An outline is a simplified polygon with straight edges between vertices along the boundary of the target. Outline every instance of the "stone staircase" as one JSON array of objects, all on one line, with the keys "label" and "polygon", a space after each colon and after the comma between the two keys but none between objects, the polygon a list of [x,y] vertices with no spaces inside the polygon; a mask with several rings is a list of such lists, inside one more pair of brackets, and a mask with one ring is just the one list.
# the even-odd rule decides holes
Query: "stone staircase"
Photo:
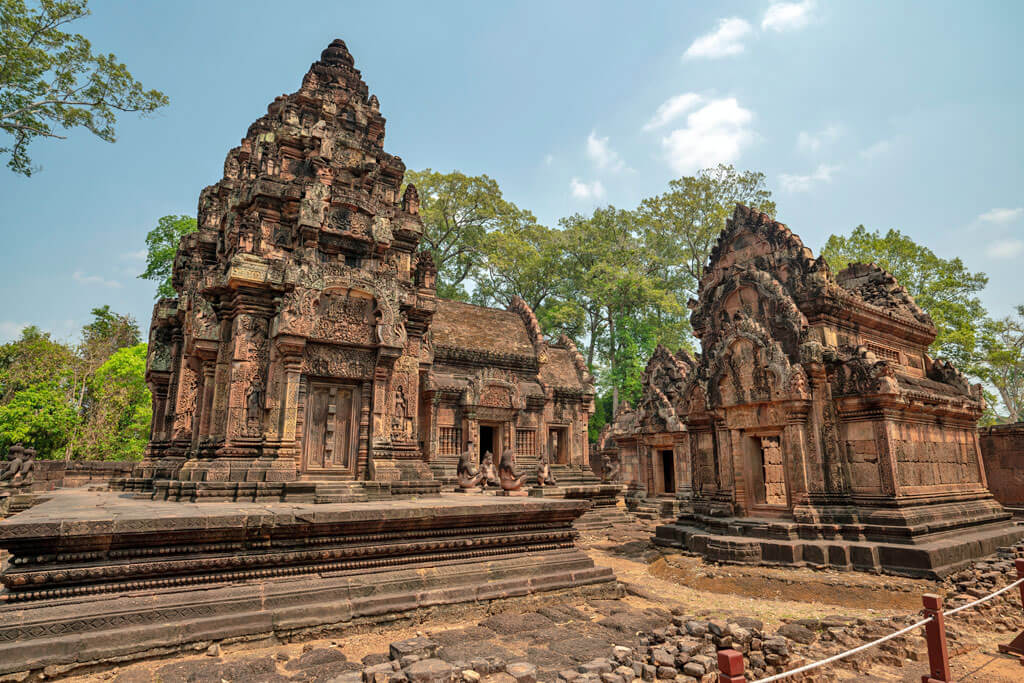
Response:
[{"label": "stone staircase", "polygon": [[636,519],[653,524],[658,524],[672,522],[678,517],[682,509],[682,501],[672,498],[635,498],[631,500],[627,499],[627,506]]},{"label": "stone staircase", "polygon": [[319,504],[334,503],[367,502],[369,498],[361,483],[352,481],[332,481],[328,482],[317,483],[314,496],[314,502]]},{"label": "stone staircase", "polygon": [[437,455],[428,464],[436,481],[441,482],[444,486],[449,487],[457,483],[457,468],[460,455],[447,455],[443,456]]},{"label": "stone staircase", "polygon": [[[564,487],[574,486],[597,485],[602,483],[600,478],[588,467],[583,467],[574,465],[556,464],[551,464],[550,469],[551,473],[555,478],[559,486]],[[536,463],[534,463],[532,472],[536,470]]]}]

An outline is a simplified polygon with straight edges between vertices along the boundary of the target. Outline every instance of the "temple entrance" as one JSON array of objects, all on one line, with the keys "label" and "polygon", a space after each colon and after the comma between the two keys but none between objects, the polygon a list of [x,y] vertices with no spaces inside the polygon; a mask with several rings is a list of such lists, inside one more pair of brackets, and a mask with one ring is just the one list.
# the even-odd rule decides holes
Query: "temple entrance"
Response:
[{"label": "temple entrance", "polygon": [[747,472],[750,485],[751,504],[778,507],[788,506],[788,498],[783,459],[779,436],[748,436],[746,440],[747,456]]},{"label": "temple entrance", "polygon": [[493,456],[496,465],[500,458],[500,453],[495,449],[500,442],[498,428],[496,425],[485,425],[481,424],[479,430],[479,460],[482,461],[485,454],[489,451]]},{"label": "temple entrance", "polygon": [[552,460],[552,464],[569,464],[568,449],[567,427],[549,427],[548,444],[548,453]]},{"label": "temple entrance", "polygon": [[358,420],[352,418],[358,415],[360,404],[359,388],[332,382],[321,382],[309,381],[305,401],[303,440],[302,471],[308,473],[354,474],[358,439]]},{"label": "temple entrance", "polygon": [[661,450],[660,455],[662,475],[662,492],[668,494],[675,493],[675,486],[674,455],[672,450]]}]

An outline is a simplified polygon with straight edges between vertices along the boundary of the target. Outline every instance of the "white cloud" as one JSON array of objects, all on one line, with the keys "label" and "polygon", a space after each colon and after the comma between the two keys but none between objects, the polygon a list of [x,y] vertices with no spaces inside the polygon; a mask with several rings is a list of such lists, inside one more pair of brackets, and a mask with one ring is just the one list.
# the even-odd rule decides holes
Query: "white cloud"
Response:
[{"label": "white cloud", "polygon": [[660,105],[650,120],[644,125],[643,130],[648,131],[656,129],[669,123],[691,110],[702,102],[703,98],[695,93],[684,93],[670,98]]},{"label": "white cloud", "polygon": [[980,215],[977,220],[984,222],[1000,224],[1004,224],[1012,222],[1024,216],[1024,208],[994,208]]},{"label": "white cloud", "polygon": [[106,287],[115,288],[121,287],[120,283],[113,280],[109,280],[97,275],[90,275],[86,274],[81,271],[75,271],[73,274],[73,279],[81,284],[88,285],[98,285]]},{"label": "white cloud", "polygon": [[21,331],[30,323],[9,321],[0,321],[0,343],[5,343],[16,339],[21,336]]},{"label": "white cloud", "polygon": [[779,32],[800,29],[808,25],[810,21],[810,16],[815,4],[814,0],[804,0],[800,2],[778,2],[771,5],[764,14],[761,24],[762,30],[773,30]]},{"label": "white cloud", "polygon": [[673,130],[661,140],[668,162],[675,172],[682,174],[691,173],[701,168],[737,161],[743,149],[755,138],[750,126],[754,113],[740,106],[736,98],[724,98],[710,101],[688,115],[685,127]]},{"label": "white cloud", "polygon": [[600,181],[596,180],[589,184],[573,177],[570,182],[570,189],[573,197],[579,199],[599,199],[603,197],[605,193],[605,189]]},{"label": "white cloud", "polygon": [[869,160],[879,157],[889,152],[892,148],[892,143],[887,140],[881,140],[860,151],[859,155],[863,158]]},{"label": "white cloud", "polygon": [[549,166],[553,164],[555,159],[554,155],[549,153],[550,154],[546,154],[543,160],[544,165]]},{"label": "white cloud", "polygon": [[586,142],[586,151],[587,155],[594,163],[598,169],[614,171],[624,170],[626,168],[624,163],[615,151],[611,149],[608,137],[598,137],[596,131],[592,131],[589,135]]},{"label": "white cloud", "polygon": [[691,44],[684,54],[684,59],[701,58],[716,58],[741,54],[744,50],[742,39],[752,31],[751,25],[746,21],[736,17],[721,19],[716,30],[698,38]]},{"label": "white cloud", "polygon": [[1008,239],[995,242],[988,246],[986,252],[989,258],[999,260],[1014,259],[1024,254],[1024,242],[1016,239]]},{"label": "white cloud", "polygon": [[831,182],[833,174],[839,170],[839,166],[820,164],[810,175],[780,174],[779,178],[781,186],[784,191],[796,193],[809,191],[813,186],[819,183],[826,183]]},{"label": "white cloud", "polygon": [[148,254],[147,249],[139,249],[141,250],[130,252],[125,252],[120,255],[122,259],[127,260],[140,261],[145,260]]},{"label": "white cloud", "polygon": [[814,132],[802,131],[798,134],[797,141],[797,146],[800,150],[812,153],[816,153],[836,140],[843,134],[843,127],[837,124],[830,124],[820,131]]}]

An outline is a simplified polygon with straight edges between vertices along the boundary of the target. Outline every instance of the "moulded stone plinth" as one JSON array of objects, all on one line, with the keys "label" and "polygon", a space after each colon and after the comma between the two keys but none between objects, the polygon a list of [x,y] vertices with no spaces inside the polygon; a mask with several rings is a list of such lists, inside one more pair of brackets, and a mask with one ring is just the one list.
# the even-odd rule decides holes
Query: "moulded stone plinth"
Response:
[{"label": "moulded stone plinth", "polygon": [[443,496],[426,501],[391,500],[360,503],[319,504],[225,502],[218,505],[133,500],[111,493],[68,491],[0,523],[0,545],[13,555],[0,579],[5,587],[0,607],[0,674],[142,656],[162,648],[181,649],[193,643],[226,638],[267,635],[286,637],[303,630],[344,629],[346,624],[455,603],[484,601],[571,589],[611,589],[615,581],[610,569],[600,568],[574,546],[573,522],[587,507],[584,502],[475,495]]}]

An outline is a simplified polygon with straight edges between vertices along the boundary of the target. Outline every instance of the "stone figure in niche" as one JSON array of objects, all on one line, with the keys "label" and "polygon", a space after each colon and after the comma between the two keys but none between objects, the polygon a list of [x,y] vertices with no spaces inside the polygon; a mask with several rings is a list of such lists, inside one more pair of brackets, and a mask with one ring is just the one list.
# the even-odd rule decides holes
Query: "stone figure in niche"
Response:
[{"label": "stone figure in niche", "polygon": [[607,483],[613,483],[619,481],[620,463],[617,456],[613,456],[605,452],[602,456],[602,482]]},{"label": "stone figure in niche", "polygon": [[487,486],[493,486],[497,487],[499,484],[499,477],[493,461],[493,454],[488,450],[484,455],[481,464],[481,473]]},{"label": "stone figure in niche", "polygon": [[557,483],[554,476],[550,473],[550,457],[546,449],[541,454],[538,460],[537,475],[537,484],[541,487],[548,485],[554,486]]},{"label": "stone figure in niche", "polygon": [[515,457],[514,449],[509,448],[504,451],[500,460],[498,468],[498,472],[501,488],[507,492],[517,492],[522,489],[526,475],[521,475],[516,472]]},{"label": "stone figure in niche", "polygon": [[394,402],[394,410],[392,418],[392,432],[394,436],[411,436],[411,419],[408,413],[408,405],[403,386],[396,386]]},{"label": "stone figure in niche", "polygon": [[486,486],[485,473],[474,465],[475,446],[471,440],[467,445],[467,447],[460,457],[457,467],[457,481],[460,488],[464,490],[470,490],[478,487],[482,487]]},{"label": "stone figure in niche", "polygon": [[247,430],[250,435],[259,435],[260,421],[262,416],[263,404],[263,391],[261,378],[258,376],[251,382],[246,395],[246,422]]}]

